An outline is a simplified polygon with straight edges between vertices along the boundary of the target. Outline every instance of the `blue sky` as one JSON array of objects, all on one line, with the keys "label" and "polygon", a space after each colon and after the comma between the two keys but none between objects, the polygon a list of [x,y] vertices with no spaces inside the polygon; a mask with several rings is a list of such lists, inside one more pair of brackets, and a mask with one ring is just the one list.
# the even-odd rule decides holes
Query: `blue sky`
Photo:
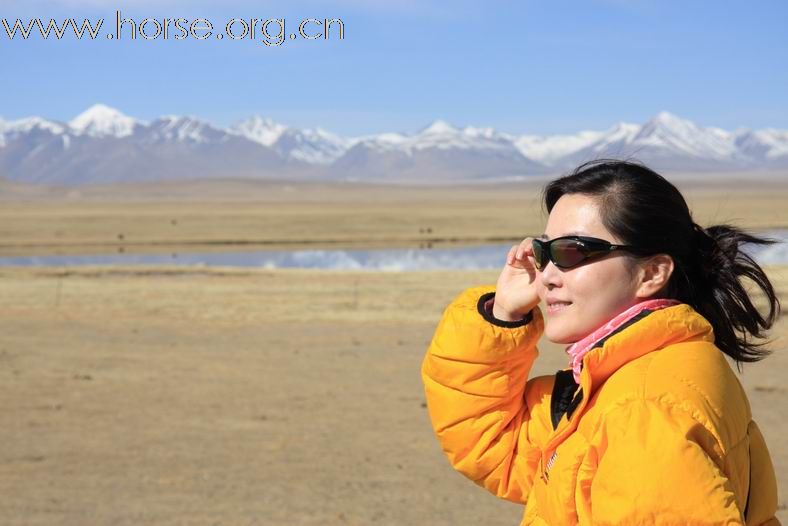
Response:
[{"label": "blue sky", "polygon": [[[98,101],[145,120],[166,114],[193,115],[224,126],[256,113],[295,127],[318,127],[349,135],[394,131],[413,132],[439,118],[456,125],[491,126],[510,133],[554,134],[606,128],[619,121],[642,122],[664,109],[708,127],[788,128],[788,4],[785,0],[735,1],[614,0],[464,1],[370,0],[262,2],[258,1],[202,2],[171,0],[4,0],[0,16],[12,22],[17,18],[105,18],[100,40],[32,36],[10,41],[0,25],[0,61],[3,71],[0,117],[9,120],[33,114],[66,121]],[[285,18],[289,34],[305,18],[339,18],[344,22],[345,39],[289,41],[280,46],[267,47],[258,40],[106,40],[117,10],[139,22],[146,18],[209,18],[220,31],[229,18]]]}]

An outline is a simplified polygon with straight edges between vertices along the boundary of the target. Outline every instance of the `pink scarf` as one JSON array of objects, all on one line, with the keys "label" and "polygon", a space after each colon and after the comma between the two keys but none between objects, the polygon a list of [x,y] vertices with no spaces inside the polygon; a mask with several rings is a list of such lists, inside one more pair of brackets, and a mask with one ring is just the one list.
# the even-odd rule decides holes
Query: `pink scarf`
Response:
[{"label": "pink scarf", "polygon": [[613,332],[622,325],[646,309],[652,310],[656,310],[679,304],[679,301],[670,299],[652,299],[650,300],[645,300],[632,306],[619,314],[584,338],[566,348],[566,353],[569,355],[575,381],[579,384],[580,380],[580,375],[583,357],[592,349],[595,343]]}]

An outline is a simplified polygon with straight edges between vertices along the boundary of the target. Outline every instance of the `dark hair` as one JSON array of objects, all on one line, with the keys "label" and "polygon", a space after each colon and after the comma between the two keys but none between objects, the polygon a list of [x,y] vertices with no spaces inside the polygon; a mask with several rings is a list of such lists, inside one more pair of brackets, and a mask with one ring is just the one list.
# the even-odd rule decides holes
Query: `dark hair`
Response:
[{"label": "dark hair", "polygon": [[[690,305],[711,323],[715,336],[715,344],[726,354],[734,359],[740,371],[742,362],[755,362],[768,356],[773,351],[760,348],[770,342],[754,343],[751,338],[765,339],[763,332],[771,327],[780,314],[780,302],[770,281],[760,266],[739,247],[744,243],[771,245],[780,240],[758,237],[732,225],[724,224],[703,228],[694,222],[690,211],[680,191],[662,176],[638,162],[612,159],[597,159],[583,163],[570,173],[551,182],[543,189],[543,199],[548,215],[561,196],[568,194],[583,194],[599,198],[602,224],[623,243],[643,247],[634,256],[641,257],[660,253],[670,255],[674,262],[674,269],[666,286],[654,296],[675,299]],[[764,317],[756,308],[740,278],[749,278],[764,292],[769,308],[768,316]]]}]

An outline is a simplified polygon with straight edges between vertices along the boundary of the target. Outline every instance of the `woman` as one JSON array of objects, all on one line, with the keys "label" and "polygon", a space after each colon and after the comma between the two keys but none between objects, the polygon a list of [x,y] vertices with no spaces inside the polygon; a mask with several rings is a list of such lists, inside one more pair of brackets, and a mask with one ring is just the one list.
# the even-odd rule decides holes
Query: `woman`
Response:
[{"label": "woman", "polygon": [[[548,184],[543,195],[549,216],[544,235],[512,247],[496,285],[468,288],[444,311],[421,368],[432,426],[453,467],[500,498],[526,504],[522,524],[776,524],[777,492],[774,471],[765,441],[752,417],[747,397],[724,355],[739,364],[760,360],[769,353],[755,342],[779,315],[780,303],[764,271],[739,247],[743,243],[770,244],[773,240],[751,236],[727,224],[704,229],[694,223],[682,194],[659,174],[637,163],[602,159],[586,163],[570,174]],[[568,344],[569,366],[553,375],[528,378],[538,352],[536,345],[543,332],[553,342]],[[769,316],[759,314],[739,279],[750,278],[765,294]],[[537,304],[546,304],[546,320]]]}]

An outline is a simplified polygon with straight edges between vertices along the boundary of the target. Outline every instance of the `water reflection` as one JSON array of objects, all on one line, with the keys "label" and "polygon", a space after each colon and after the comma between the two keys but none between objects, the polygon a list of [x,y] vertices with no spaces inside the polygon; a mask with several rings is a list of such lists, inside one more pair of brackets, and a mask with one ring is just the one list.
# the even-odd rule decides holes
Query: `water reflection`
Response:
[{"label": "water reflection", "polygon": [[[479,246],[444,248],[379,249],[358,249],[263,251],[157,254],[136,254],[124,253],[109,255],[67,255],[0,258],[0,266],[61,266],[84,265],[174,265],[252,267],[267,268],[301,268],[312,269],[404,271],[442,269],[477,270],[501,268],[511,243]],[[788,264],[788,230],[770,230],[759,234],[779,239],[781,243],[768,247],[749,246],[744,248],[761,264]]]}]

